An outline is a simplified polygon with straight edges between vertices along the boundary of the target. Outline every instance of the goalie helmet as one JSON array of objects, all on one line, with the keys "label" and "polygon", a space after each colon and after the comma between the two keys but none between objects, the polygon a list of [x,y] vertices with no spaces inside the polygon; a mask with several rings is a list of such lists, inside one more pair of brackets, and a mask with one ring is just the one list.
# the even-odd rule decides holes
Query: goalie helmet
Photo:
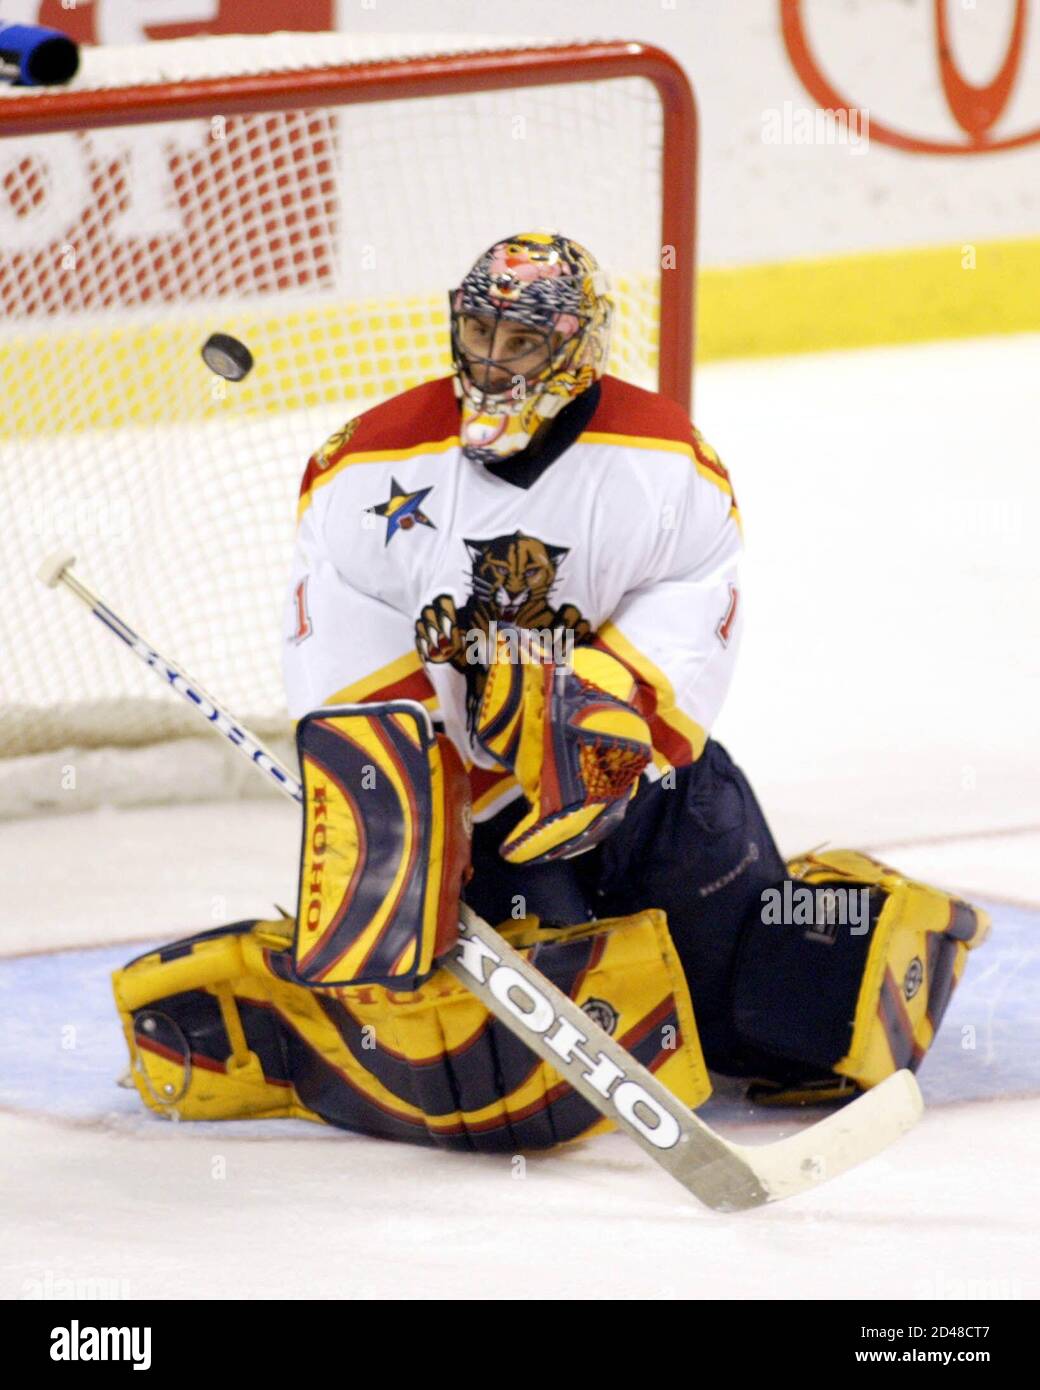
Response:
[{"label": "goalie helmet", "polygon": [[462,401],[461,440],[466,456],[487,464],[510,456],[525,448],[541,425],[604,374],[608,352],[613,303],[609,295],[607,278],[592,255],[578,243],[553,232],[526,232],[493,244],[479,259],[450,296],[452,352],[458,392]]}]

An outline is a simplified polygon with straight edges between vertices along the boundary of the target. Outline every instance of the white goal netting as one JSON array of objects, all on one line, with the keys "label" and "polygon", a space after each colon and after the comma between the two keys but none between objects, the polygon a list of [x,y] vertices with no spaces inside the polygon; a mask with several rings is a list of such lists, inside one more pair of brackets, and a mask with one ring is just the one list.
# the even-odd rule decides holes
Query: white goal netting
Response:
[{"label": "white goal netting", "polygon": [[[377,57],[376,48],[339,34],[169,41],[137,49],[88,50],[77,86],[107,90],[147,83],[155,95],[152,117],[131,125],[85,126],[0,139],[0,538],[4,592],[0,632],[0,767],[21,769],[16,798],[40,796],[37,757],[65,750],[153,744],[194,732],[191,715],[66,593],[46,591],[34,578],[42,557],[59,545],[76,552],[78,573],[121,615],[264,736],[287,730],[278,640],[299,479],[307,457],[334,428],[372,403],[449,370],[446,295],[485,244],[526,227],[557,227],[591,247],[612,275],[619,303],[611,371],[650,387],[657,379],[662,117],[653,83],[635,77],[243,114],[164,120],[164,99],[174,79],[338,64]],[[250,346],[256,367],[240,385],[210,374],[198,350],[213,331],[230,332]]]}]

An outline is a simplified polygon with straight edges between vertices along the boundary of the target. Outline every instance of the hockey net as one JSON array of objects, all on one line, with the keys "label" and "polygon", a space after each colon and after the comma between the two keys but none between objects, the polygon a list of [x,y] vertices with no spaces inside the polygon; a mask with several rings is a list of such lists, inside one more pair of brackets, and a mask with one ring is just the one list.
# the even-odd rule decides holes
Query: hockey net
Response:
[{"label": "hockey net", "polygon": [[[163,41],[137,49],[89,49],[73,87],[60,91],[0,89],[0,526],[5,599],[0,615],[0,813],[121,797],[161,794],[113,771],[110,749],[173,745],[164,797],[226,791],[194,773],[176,741],[196,732],[190,714],[69,598],[43,589],[34,577],[42,556],[62,544],[78,555],[77,572],[159,649],[180,663],[262,737],[289,731],[280,677],[279,635],[299,478],[308,455],[337,427],[364,408],[449,369],[446,294],[482,248],[513,230],[554,226],[588,245],[610,272],[619,304],[610,371],[686,400],[692,356],[694,114],[683,74],[657,50],[616,43],[408,56],[414,44],[312,34]],[[227,383],[208,372],[198,350],[212,331],[229,332],[249,345],[256,366],[243,383]],[[88,769],[87,785],[68,797],[68,766]]]}]

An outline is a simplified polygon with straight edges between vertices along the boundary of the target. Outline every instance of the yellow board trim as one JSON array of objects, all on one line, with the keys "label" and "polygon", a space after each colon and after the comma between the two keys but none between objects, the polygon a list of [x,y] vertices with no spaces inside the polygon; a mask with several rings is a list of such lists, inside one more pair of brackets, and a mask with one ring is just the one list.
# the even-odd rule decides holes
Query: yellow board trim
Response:
[{"label": "yellow board trim", "polygon": [[[0,384],[19,405],[0,422],[0,436],[48,435],[60,431],[212,421],[229,417],[232,426],[240,417],[344,404],[345,418],[409,388],[452,371],[446,302],[424,297],[348,304],[333,296],[301,305],[275,295],[255,307],[243,301],[229,319],[228,306],[190,305],[175,315],[167,305],[125,311],[123,321],[99,321],[88,312],[48,322],[32,319],[5,325],[0,341]],[[252,348],[256,365],[243,382],[224,386],[203,364],[198,349],[213,331],[231,331]],[[75,405],[25,387],[40,380],[76,380]],[[88,364],[89,391],[83,388],[84,364]]]},{"label": "yellow board trim", "polygon": [[[985,335],[1040,331],[1040,237],[879,251],[785,262],[702,269],[698,279],[699,310],[698,363],[745,357],[788,354]],[[976,268],[965,268],[971,252]]]},{"label": "yellow board trim", "polygon": [[[227,419],[232,428],[242,417],[342,404],[346,415],[451,371],[446,302],[441,296],[404,296],[397,300],[345,303],[332,297],[292,307],[279,300],[238,306],[229,323],[226,306],[191,305],[178,312],[128,311],[122,322],[28,320],[5,325],[0,341],[0,388],[14,405],[0,421],[0,438],[31,438],[96,428],[112,429]],[[699,272],[697,362],[701,362],[1040,330],[1040,237],[875,251],[763,264],[706,267]],[[257,365],[243,382],[226,387],[209,373],[198,356],[201,344],[212,331],[232,331],[252,347]],[[631,377],[627,336],[620,332],[610,370]],[[79,381],[71,399],[58,402],[39,382]],[[676,449],[676,443],[592,435],[587,440]],[[965,268],[970,250],[976,268]]]},{"label": "yellow board trim", "polygon": [[[0,388],[13,406],[0,417],[0,438],[48,437],[74,431],[227,421],[233,429],[242,417],[342,406],[345,419],[417,385],[451,373],[452,364],[446,291],[347,301],[332,287],[317,294],[272,293],[257,301],[156,304],[120,309],[111,317],[71,308],[67,314],[0,323]],[[656,277],[621,274],[615,277],[618,296],[611,364],[617,375],[650,384],[657,368]],[[251,348],[255,365],[243,381],[229,385],[213,376],[202,362],[199,349],[211,332],[231,332]],[[73,385],[56,400],[54,382]]]}]

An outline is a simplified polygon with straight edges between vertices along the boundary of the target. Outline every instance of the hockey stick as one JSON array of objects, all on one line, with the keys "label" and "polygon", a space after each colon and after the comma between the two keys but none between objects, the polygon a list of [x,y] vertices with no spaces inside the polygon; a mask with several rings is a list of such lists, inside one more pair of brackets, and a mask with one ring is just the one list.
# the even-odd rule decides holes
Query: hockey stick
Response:
[{"label": "hockey stick", "polygon": [[[696,1198],[720,1212],[743,1210],[804,1191],[877,1154],[913,1126],[924,1108],[914,1075],[902,1069],[836,1113],[786,1139],[757,1146],[732,1144],[710,1128],[469,907],[460,903],[459,942],[439,963],[470,989],[501,1022],[603,1115],[618,1125]],[[141,659],[286,795],[302,804],[301,782],[178,666],[158,653],[69,571],[75,557],[62,551],[47,558],[38,575],[50,588],[62,583]]]}]

